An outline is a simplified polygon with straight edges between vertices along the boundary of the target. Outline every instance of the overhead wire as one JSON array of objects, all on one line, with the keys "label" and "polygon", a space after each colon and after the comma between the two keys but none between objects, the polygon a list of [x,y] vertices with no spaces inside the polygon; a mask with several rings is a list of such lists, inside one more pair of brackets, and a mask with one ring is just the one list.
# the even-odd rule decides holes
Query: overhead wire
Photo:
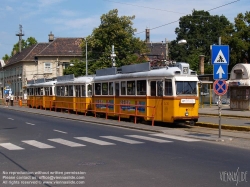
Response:
[{"label": "overhead wire", "polygon": [[[126,5],[140,7],[150,9],[163,11],[175,13],[181,14],[185,14],[183,13],[177,12],[161,9],[154,8],[148,7],[137,5],[136,5],[125,3],[109,0],[103,0],[106,1],[113,2],[115,3],[124,4]],[[213,9],[206,10],[207,12],[223,7],[237,2],[241,0],[236,0],[231,2],[218,6],[218,7],[211,8]],[[174,21],[158,26],[157,26],[149,29],[152,30],[157,29],[161,27],[175,23],[179,21],[181,19],[177,19],[179,20]],[[146,31],[143,31],[135,33],[135,35],[140,34],[145,32]],[[197,16],[201,16],[205,17],[202,15],[194,15]]]}]

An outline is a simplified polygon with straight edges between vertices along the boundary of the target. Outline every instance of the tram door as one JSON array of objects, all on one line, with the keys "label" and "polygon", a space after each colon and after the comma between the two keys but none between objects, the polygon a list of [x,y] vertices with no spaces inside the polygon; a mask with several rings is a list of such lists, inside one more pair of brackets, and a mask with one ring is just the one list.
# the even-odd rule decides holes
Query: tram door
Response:
[{"label": "tram door", "polygon": [[[155,106],[155,120],[158,121],[162,121],[162,104],[163,88],[163,82],[160,80],[150,81],[150,94],[151,96],[149,100],[149,104],[147,105],[154,106]],[[149,111],[148,115],[152,115],[153,110],[149,110]]]}]

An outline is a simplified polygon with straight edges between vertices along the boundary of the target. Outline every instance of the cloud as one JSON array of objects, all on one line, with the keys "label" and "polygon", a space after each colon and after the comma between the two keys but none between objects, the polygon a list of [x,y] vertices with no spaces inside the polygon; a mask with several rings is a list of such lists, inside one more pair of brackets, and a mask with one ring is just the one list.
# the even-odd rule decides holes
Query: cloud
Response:
[{"label": "cloud", "polygon": [[75,11],[63,10],[61,10],[60,13],[62,16],[71,17],[76,16],[79,14]]},{"label": "cloud", "polygon": [[78,18],[74,19],[64,18],[54,18],[44,19],[44,22],[48,23],[55,26],[56,28],[61,27],[59,28],[65,30],[80,29],[87,28],[87,27],[91,28],[96,27],[99,23],[99,17],[91,17],[87,18]]},{"label": "cloud", "polygon": [[38,0],[39,6],[40,7],[45,7],[53,5],[51,4],[56,4],[61,2],[65,0]]},{"label": "cloud", "polygon": [[8,6],[6,6],[6,10],[8,11],[12,11],[14,9],[12,7]]}]

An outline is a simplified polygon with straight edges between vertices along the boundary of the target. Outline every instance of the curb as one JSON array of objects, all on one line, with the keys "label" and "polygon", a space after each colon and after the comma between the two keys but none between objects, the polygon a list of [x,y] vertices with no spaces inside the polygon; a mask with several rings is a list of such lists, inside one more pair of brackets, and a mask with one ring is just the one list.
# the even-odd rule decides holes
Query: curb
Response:
[{"label": "curb", "polygon": [[[246,132],[250,131],[250,127],[242,126],[235,126],[222,124],[221,127],[221,129],[229,130],[244,131],[248,131]],[[197,122],[196,121],[195,126],[205,127],[212,128],[219,128],[219,125],[217,124],[211,123],[201,122]]]},{"label": "curb", "polygon": [[[250,116],[243,116],[233,115],[225,114],[221,114],[222,117],[226,117],[237,118],[245,118],[249,119],[250,117]],[[219,114],[211,114],[203,113],[199,113],[199,115],[206,116],[217,116],[217,118]]]}]

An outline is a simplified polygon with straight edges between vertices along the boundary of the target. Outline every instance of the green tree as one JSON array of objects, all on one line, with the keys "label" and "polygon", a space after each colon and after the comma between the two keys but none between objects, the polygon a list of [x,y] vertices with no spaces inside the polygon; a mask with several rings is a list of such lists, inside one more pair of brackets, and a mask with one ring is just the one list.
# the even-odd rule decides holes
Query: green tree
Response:
[{"label": "green tree", "polygon": [[6,53],[4,57],[1,58],[5,61],[5,62],[9,60],[10,56],[7,54]]},{"label": "green tree", "polygon": [[[23,49],[27,47],[31,46],[37,43],[37,41],[34,37],[30,37],[25,40],[22,39],[21,44],[21,48]],[[15,53],[19,52],[19,42],[15,43],[17,44],[14,44],[11,54],[12,57]]]},{"label": "green tree", "polygon": [[223,41],[224,41],[229,44],[230,50],[230,60],[229,69],[231,70],[233,66],[237,64],[238,63],[250,63],[250,16],[250,12],[247,11],[245,14],[240,13],[237,16],[234,20],[234,24],[227,27],[225,36],[223,37]]},{"label": "green tree", "polygon": [[[231,24],[225,16],[220,16],[216,15],[214,16],[210,15],[208,11],[199,11],[193,10],[192,15],[189,15],[181,17],[179,23],[179,27],[174,30],[177,35],[177,39],[170,43],[170,56],[172,60],[188,62],[192,70],[198,71],[199,63],[199,55],[205,55],[205,63],[211,63],[211,57],[210,46],[214,44],[218,45],[218,38],[224,35],[225,28],[231,25]],[[180,46],[177,42],[184,38],[187,42],[187,44]],[[212,71],[210,65],[206,65],[206,67],[210,67],[208,70]],[[211,71],[206,73],[212,73]]]},{"label": "green tree", "polygon": [[[107,14],[103,14],[100,19],[101,23],[98,28],[95,28],[90,36],[88,36],[82,44],[83,54],[83,58],[85,58],[86,52],[86,41],[87,39],[88,57],[88,74],[94,74],[97,69],[112,67],[111,57],[110,57],[112,50],[112,45],[114,45],[114,50],[116,55],[115,59],[117,67],[124,65],[138,63],[145,61],[146,57],[141,59],[141,55],[146,53],[148,50],[145,42],[140,40],[140,39],[133,36],[136,31],[133,27],[133,23],[132,21],[136,16],[118,16],[118,9],[110,10]],[[85,75],[85,62],[80,66],[84,69],[80,71]]]}]

